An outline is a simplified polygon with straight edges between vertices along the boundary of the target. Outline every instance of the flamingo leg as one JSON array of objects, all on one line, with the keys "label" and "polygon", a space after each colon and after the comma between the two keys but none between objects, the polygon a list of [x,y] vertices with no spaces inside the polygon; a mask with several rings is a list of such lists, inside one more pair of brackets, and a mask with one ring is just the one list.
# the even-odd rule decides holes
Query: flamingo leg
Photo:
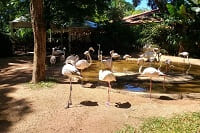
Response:
[{"label": "flamingo leg", "polygon": [[150,97],[151,99],[151,95],[152,83],[152,78],[150,78]]},{"label": "flamingo leg", "polygon": [[51,66],[52,72],[51,70],[53,76],[54,74],[53,64],[51,64]]},{"label": "flamingo leg", "polygon": [[[81,79],[81,85],[83,85],[83,79]],[[82,68],[81,70],[81,75],[82,73]]]},{"label": "flamingo leg", "polygon": [[165,72],[167,73],[168,71],[168,65],[167,63]]},{"label": "flamingo leg", "polygon": [[69,98],[67,104],[65,108],[69,108],[70,105],[72,105],[72,101],[71,97],[72,93],[71,95],[72,91],[72,85],[71,81],[72,82],[70,77],[70,91]]},{"label": "flamingo leg", "polygon": [[163,86],[164,91],[166,91],[165,85],[165,81],[166,77],[164,74]]},{"label": "flamingo leg", "polygon": [[111,85],[109,81],[108,83],[109,87],[108,85],[108,91],[107,89],[108,95],[107,103],[109,106],[110,100],[110,93]]}]

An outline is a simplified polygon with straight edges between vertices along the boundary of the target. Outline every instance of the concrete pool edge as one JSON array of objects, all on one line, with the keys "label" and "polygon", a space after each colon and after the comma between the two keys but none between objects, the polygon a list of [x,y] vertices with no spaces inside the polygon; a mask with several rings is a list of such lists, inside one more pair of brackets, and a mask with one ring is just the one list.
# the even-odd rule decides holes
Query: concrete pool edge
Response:
[{"label": "concrete pool edge", "polygon": [[[181,93],[172,94],[164,93],[151,93],[151,97],[151,98],[165,100],[171,100],[186,99],[196,99],[200,100],[200,93],[185,93],[181,92]],[[143,97],[148,98],[150,97],[150,94],[147,92],[134,92],[122,90],[118,90],[112,89],[112,92],[116,93],[127,94],[135,96],[135,95]]]}]

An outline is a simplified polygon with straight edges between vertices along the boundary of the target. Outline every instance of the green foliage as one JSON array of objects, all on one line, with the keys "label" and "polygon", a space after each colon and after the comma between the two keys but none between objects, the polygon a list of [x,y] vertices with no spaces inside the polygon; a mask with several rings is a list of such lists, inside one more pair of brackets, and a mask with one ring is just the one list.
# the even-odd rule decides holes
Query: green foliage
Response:
[{"label": "green foliage", "polygon": [[113,21],[116,22],[122,21],[121,20],[124,16],[122,10],[118,8],[113,8],[109,10],[111,11],[108,12],[108,18]]},{"label": "green foliage", "polygon": [[176,11],[175,7],[171,4],[167,4],[166,6],[170,15],[172,16],[176,16]]},{"label": "green foliage", "polygon": [[9,21],[11,21],[15,19],[17,17],[22,16],[26,16],[24,15],[29,14],[29,2],[30,1],[26,0],[23,2],[22,2],[19,0],[2,0],[4,1],[0,1],[0,31],[3,32],[9,32]]},{"label": "green foliage", "polygon": [[[95,17],[93,16],[99,16],[104,15],[106,9],[107,11],[108,9],[108,8],[110,0],[100,0],[102,1],[96,0],[98,1],[90,0],[85,0],[87,1],[79,0],[74,1],[72,0],[55,0],[53,1],[45,0],[45,9],[46,19],[48,24],[53,23],[61,25],[66,25],[67,23],[74,22],[83,22],[83,20],[91,20]],[[100,16],[99,19],[101,18]]]},{"label": "green foliage", "polygon": [[134,9],[133,5],[132,5],[128,2],[127,2],[124,0],[111,0],[110,8],[109,9],[107,13],[108,13],[107,16],[108,14],[108,19],[116,22],[119,21],[121,21],[124,16],[132,15],[133,11],[134,13]]},{"label": "green foliage", "polygon": [[0,57],[3,57],[12,56],[13,52],[13,50],[11,40],[9,36],[5,34],[0,33],[0,43],[1,41],[0,50]]},{"label": "green foliage", "polygon": [[120,53],[124,54],[125,53],[133,52],[134,47],[139,43],[136,42],[139,37],[140,29],[142,27],[138,26],[129,26],[131,27],[122,24],[118,22],[114,22],[116,23],[108,23],[100,29],[96,29],[98,30],[102,30],[103,32],[104,33],[98,32],[96,32],[91,36],[92,42],[101,44],[103,46],[101,47],[105,53],[109,53],[109,50],[113,49]]}]

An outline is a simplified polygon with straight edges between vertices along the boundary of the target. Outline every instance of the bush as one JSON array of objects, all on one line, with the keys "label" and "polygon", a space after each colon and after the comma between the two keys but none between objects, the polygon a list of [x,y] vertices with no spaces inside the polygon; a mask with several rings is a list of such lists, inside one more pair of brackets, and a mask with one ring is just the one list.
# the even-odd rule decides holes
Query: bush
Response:
[{"label": "bush", "polygon": [[13,50],[11,41],[9,36],[5,34],[1,33],[0,34],[0,43],[1,41],[0,50],[0,57],[6,57],[14,55],[13,54]]}]

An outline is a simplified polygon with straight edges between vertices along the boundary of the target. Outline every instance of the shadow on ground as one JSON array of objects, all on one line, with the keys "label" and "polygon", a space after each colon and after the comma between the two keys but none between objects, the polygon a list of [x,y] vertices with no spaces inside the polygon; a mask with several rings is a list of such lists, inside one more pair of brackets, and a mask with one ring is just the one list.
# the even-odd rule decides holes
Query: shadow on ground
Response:
[{"label": "shadow on ground", "polygon": [[8,88],[0,88],[0,132],[8,132],[11,126],[12,126],[16,123],[23,119],[23,117],[27,114],[32,112],[31,105],[32,104],[25,99],[16,99],[10,96],[9,97],[9,93],[12,93],[16,91],[16,88],[10,87]]},{"label": "shadow on ground", "polygon": [[131,107],[131,104],[128,102],[123,103],[117,102],[119,103],[115,103],[115,107],[119,108],[123,108],[126,109]]},{"label": "shadow on ground", "polygon": [[97,102],[89,101],[84,101],[80,102],[81,105],[88,106],[98,106],[98,103]]}]

